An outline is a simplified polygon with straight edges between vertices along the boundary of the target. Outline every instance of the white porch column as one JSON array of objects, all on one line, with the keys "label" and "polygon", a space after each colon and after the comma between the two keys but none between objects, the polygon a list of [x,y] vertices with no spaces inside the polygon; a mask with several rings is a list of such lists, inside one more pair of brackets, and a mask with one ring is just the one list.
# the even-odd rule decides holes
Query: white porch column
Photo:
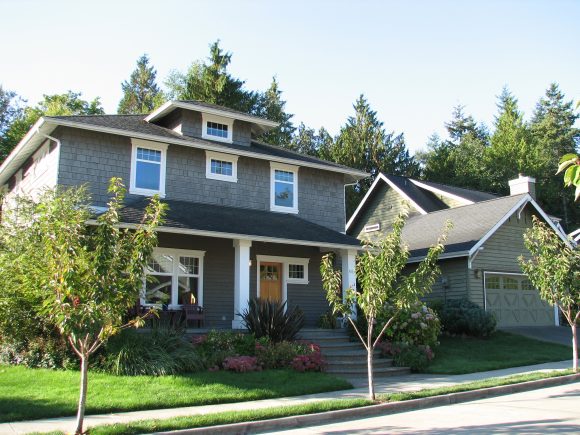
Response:
[{"label": "white porch column", "polygon": [[247,309],[250,296],[250,249],[252,242],[248,240],[234,240],[233,244],[235,251],[235,266],[234,289],[234,315],[232,323],[232,329],[242,329],[243,327],[241,319],[237,314],[242,312]]},{"label": "white porch column", "polygon": [[[342,268],[342,288],[343,302],[345,301],[346,295],[346,290],[349,288],[356,289],[356,273],[355,264],[357,251],[353,249],[354,250],[341,250]],[[356,318],[356,312],[353,317]]]}]

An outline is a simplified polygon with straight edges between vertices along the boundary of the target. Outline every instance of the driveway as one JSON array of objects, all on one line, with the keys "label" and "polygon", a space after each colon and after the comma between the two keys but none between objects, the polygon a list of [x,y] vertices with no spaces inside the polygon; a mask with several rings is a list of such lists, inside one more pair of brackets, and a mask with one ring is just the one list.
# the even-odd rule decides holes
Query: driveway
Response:
[{"label": "driveway", "polygon": [[286,431],[275,431],[279,434],[305,435],[310,434],[425,434],[434,435],[461,434],[551,434],[555,433],[572,434],[580,434],[580,382],[561,386],[547,388],[493,398],[390,415],[346,421],[326,425],[314,426]]},{"label": "driveway", "polygon": [[572,336],[570,327],[566,326],[532,326],[528,327],[505,327],[501,329],[507,332],[518,334],[528,337],[543,341],[550,342],[572,346]]}]

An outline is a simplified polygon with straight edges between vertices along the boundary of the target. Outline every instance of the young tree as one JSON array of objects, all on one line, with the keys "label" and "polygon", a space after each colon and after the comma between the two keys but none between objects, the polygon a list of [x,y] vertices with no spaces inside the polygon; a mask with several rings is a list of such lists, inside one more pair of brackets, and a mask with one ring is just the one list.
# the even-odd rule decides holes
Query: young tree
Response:
[{"label": "young tree", "polygon": [[142,114],[150,112],[164,102],[164,97],[156,82],[156,71],[152,65],[149,65],[149,58],[145,53],[137,61],[137,68],[132,72],[128,81],[124,81],[121,85],[123,92],[123,97],[119,103],[118,110],[118,114]]},{"label": "young tree", "polygon": [[580,322],[580,252],[566,243],[547,225],[534,216],[532,228],[528,229],[524,236],[524,242],[532,257],[527,261],[522,255],[519,259],[522,268],[534,286],[539,290],[541,298],[550,304],[557,305],[571,327],[572,333],[573,357],[573,371],[578,372],[577,326]]},{"label": "young tree", "polygon": [[24,198],[17,200],[17,207],[3,214],[3,221],[0,230],[0,285],[25,294],[33,294],[40,303],[36,310],[58,329],[80,359],[81,376],[76,433],[82,434],[88,382],[89,357],[109,338],[123,328],[141,326],[143,318],[126,319],[129,308],[138,300],[147,262],[157,241],[156,228],[162,221],[166,206],[155,196],[147,207],[142,224],[135,230],[119,229],[119,212],[125,193],[125,188],[119,179],[112,179],[109,191],[112,195],[107,211],[96,219],[96,225],[86,225],[92,214],[85,188],[47,191],[36,201]]},{"label": "young tree", "polygon": [[[326,295],[334,313],[339,313],[350,322],[367,352],[369,398],[375,400],[373,369],[373,356],[375,347],[387,329],[401,310],[409,307],[429,291],[439,273],[437,261],[444,248],[443,244],[450,226],[448,222],[436,245],[430,248],[425,258],[411,274],[403,274],[410,254],[401,237],[407,215],[403,214],[395,221],[391,232],[378,242],[366,241],[364,252],[357,258],[356,269],[357,280],[360,286],[360,290],[349,288],[343,298],[341,290],[342,286],[341,271],[334,270],[332,255],[328,254],[323,257],[321,264],[321,274]],[[354,319],[356,318],[356,305],[359,309],[359,314],[365,317],[368,327],[366,337],[361,334]],[[378,318],[388,318],[384,324],[377,324]],[[380,331],[374,340],[373,332],[376,327]]]},{"label": "young tree", "polygon": [[69,91],[63,94],[44,95],[43,100],[33,107],[26,107],[20,116],[13,121],[4,136],[5,145],[0,156],[2,160],[6,157],[41,116],[93,115],[105,114],[98,97],[91,101],[83,100],[80,92]]}]

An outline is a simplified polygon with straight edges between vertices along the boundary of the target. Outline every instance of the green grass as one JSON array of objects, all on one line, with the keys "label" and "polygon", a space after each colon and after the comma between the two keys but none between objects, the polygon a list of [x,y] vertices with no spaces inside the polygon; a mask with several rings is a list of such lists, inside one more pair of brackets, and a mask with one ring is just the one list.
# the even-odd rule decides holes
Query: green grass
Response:
[{"label": "green grass", "polygon": [[490,338],[483,339],[441,336],[439,347],[435,349],[435,358],[427,369],[427,373],[442,374],[462,374],[537,364],[571,359],[572,355],[571,348],[563,345],[544,342],[518,335],[497,331]]},{"label": "green grass", "polygon": [[[288,370],[270,370],[261,372],[242,373],[222,372],[207,372],[178,376],[153,377],[149,376],[114,376],[101,373],[89,373],[89,383],[86,414],[93,414],[179,407],[248,401],[340,390],[352,388],[350,384],[344,380],[322,373],[300,373]],[[27,420],[75,415],[79,388],[79,372],[41,369],[30,369],[18,366],[0,366],[0,422]]]},{"label": "green grass", "polygon": [[[218,413],[203,415],[181,417],[159,420],[146,420],[129,423],[98,426],[91,428],[91,435],[126,435],[212,426],[278,418],[368,406],[376,403],[369,400],[361,399],[339,399],[300,405],[243,411]],[[512,376],[503,378],[494,378],[447,387],[420,390],[416,392],[395,393],[383,395],[378,395],[377,399],[381,402],[396,402],[474,390],[512,384],[567,375],[574,373],[570,370],[553,372],[542,372]],[[61,432],[51,432],[50,435],[61,434]]]}]

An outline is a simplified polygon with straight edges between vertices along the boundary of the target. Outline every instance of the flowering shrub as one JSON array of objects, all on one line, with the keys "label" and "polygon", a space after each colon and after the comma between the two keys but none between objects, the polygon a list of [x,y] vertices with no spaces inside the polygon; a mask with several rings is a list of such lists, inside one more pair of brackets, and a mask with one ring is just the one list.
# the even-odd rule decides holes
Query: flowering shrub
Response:
[{"label": "flowering shrub", "polygon": [[326,365],[321,353],[318,350],[317,352],[313,352],[296,356],[292,361],[291,366],[294,370],[301,372],[310,371],[323,371]]},{"label": "flowering shrub", "polygon": [[438,337],[441,332],[441,324],[435,312],[422,303],[417,303],[410,308],[400,311],[395,320],[385,334],[385,338],[395,343],[400,343],[417,346],[422,345],[433,347],[438,345]]},{"label": "flowering shrub", "polygon": [[412,346],[414,345],[401,345],[394,351],[393,358],[393,365],[400,367],[409,367],[414,372],[423,372],[435,356],[430,346],[426,345]]},{"label": "flowering shrub", "polygon": [[238,372],[262,371],[262,368],[260,364],[258,364],[258,360],[256,357],[248,356],[236,356],[234,357],[227,357],[223,362],[223,369]]}]

